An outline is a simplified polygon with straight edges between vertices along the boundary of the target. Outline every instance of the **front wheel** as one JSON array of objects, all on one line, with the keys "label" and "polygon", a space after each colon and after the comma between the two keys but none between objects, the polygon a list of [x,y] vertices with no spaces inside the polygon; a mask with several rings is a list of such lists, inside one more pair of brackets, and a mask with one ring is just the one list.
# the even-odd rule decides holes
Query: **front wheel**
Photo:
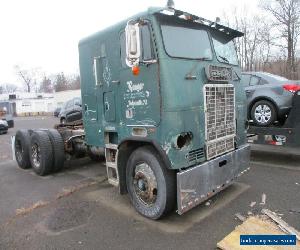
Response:
[{"label": "front wheel", "polygon": [[173,209],[176,201],[176,193],[175,172],[167,169],[156,151],[151,146],[144,146],[134,151],[129,158],[126,170],[126,180],[127,188],[132,204],[139,213],[148,218],[156,220],[165,215]]},{"label": "front wheel", "polygon": [[271,102],[265,100],[261,100],[261,101],[256,102],[253,106],[251,110],[251,118],[257,126],[267,126],[273,124],[277,118],[276,108],[274,106]]}]

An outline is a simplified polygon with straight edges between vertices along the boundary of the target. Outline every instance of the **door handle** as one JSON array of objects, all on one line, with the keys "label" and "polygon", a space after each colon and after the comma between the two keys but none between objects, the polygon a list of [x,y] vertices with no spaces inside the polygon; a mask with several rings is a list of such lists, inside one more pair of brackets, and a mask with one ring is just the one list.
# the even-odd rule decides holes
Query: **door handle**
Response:
[{"label": "door handle", "polygon": [[109,103],[107,102],[106,101],[104,107],[105,105],[105,111],[108,111],[109,109]]},{"label": "door handle", "polygon": [[115,84],[119,84],[120,82],[120,80],[112,80],[112,83]]}]

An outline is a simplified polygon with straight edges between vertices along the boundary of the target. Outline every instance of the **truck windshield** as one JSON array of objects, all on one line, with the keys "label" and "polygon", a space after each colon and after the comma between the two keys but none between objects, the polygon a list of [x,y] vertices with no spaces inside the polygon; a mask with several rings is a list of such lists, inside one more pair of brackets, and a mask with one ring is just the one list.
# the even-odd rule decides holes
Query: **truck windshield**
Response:
[{"label": "truck windshield", "polygon": [[169,56],[174,57],[194,59],[211,60],[212,58],[212,52],[210,43],[208,35],[205,30],[184,27],[165,25],[161,25],[163,40],[166,52]]},{"label": "truck windshield", "polygon": [[232,40],[228,41],[229,40],[224,37],[221,37],[214,34],[212,34],[212,38],[215,51],[217,58],[220,62],[236,65],[238,65],[238,61],[236,52],[234,44]]}]

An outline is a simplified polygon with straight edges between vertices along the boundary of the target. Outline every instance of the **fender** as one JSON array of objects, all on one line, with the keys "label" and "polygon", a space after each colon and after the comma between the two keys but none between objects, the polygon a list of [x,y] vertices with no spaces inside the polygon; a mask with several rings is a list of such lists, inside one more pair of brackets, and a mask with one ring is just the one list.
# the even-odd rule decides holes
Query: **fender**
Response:
[{"label": "fender", "polygon": [[146,145],[151,145],[157,152],[160,155],[161,159],[166,167],[166,168],[170,169],[171,168],[171,164],[165,152],[159,144],[155,141],[151,139],[134,136],[133,136],[125,138],[121,141],[118,147],[118,161],[117,159],[118,164],[117,165],[119,177],[119,190],[120,194],[126,194],[127,192],[126,181],[126,167],[128,159],[131,153],[136,149],[141,146]]}]

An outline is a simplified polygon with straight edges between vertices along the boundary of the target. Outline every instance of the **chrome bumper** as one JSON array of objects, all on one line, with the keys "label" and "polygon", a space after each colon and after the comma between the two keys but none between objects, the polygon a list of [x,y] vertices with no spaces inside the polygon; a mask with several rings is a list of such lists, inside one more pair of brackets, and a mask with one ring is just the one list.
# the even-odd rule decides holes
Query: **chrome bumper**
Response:
[{"label": "chrome bumper", "polygon": [[250,145],[246,145],[236,150],[206,162],[202,164],[177,173],[177,196],[178,214],[182,214],[186,212],[214,195],[225,188],[232,183],[234,179],[238,177],[249,169],[250,159]]}]

